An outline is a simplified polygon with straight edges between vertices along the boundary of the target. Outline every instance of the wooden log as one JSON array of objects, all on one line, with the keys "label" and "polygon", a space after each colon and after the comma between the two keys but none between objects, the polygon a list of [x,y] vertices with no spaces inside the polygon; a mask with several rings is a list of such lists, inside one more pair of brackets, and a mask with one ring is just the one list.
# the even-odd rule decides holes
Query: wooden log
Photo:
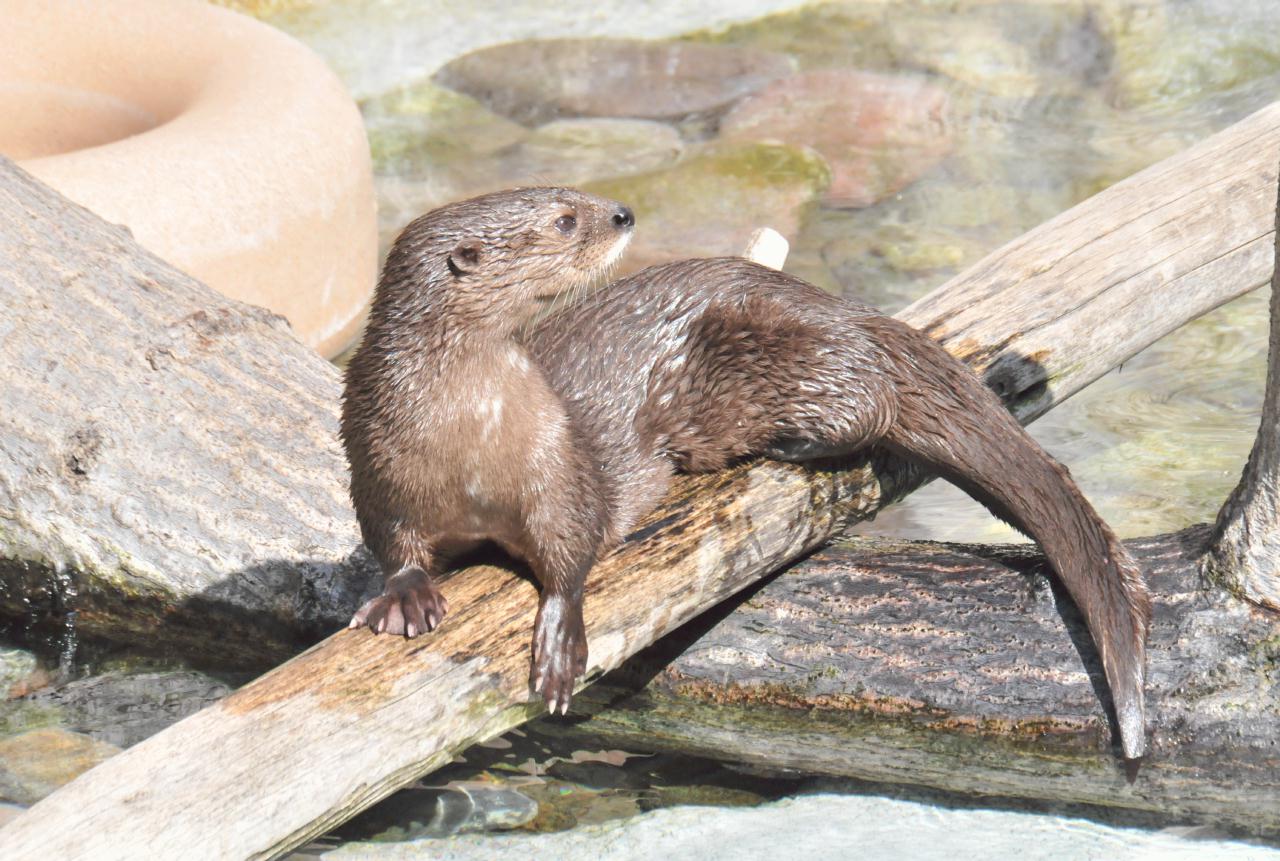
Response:
[{"label": "wooden log", "polygon": [[1143,811],[1156,822],[1210,824],[1255,834],[1280,835],[1280,697],[1280,617],[1222,592],[1206,594],[1198,565],[1211,531],[1203,525],[1174,534],[1125,542],[1148,577],[1153,596],[1147,687],[1152,749],[1131,783],[1112,749],[1112,735],[1100,699],[1106,690],[1095,649],[1073,604],[1047,573],[1047,564],[1031,545],[981,547],[879,539],[856,540],[825,548],[726,608],[659,642],[580,695],[577,709],[595,715],[579,724],[542,720],[538,730],[566,735],[578,744],[688,753],[737,762],[768,772],[836,775],[886,783],[921,785],[968,795],[1025,797]]},{"label": "wooden log", "polygon": [[342,622],[378,575],[363,552],[347,493],[345,462],[337,437],[338,372],[292,336],[282,317],[222,297],[138,246],[125,228],[111,226],[37,182],[0,156],[0,387],[5,395],[0,423],[0,610],[21,617],[73,617],[77,633],[197,654],[215,665],[264,668],[296,654],[306,641]]},{"label": "wooden log", "polygon": [[[452,579],[443,587],[454,612],[430,638],[407,642],[343,631],[214,706],[141,743],[42,801],[8,826],[2,835],[9,858],[218,857],[271,857],[296,846],[443,762],[464,746],[508,728],[540,709],[529,699],[527,649],[536,601],[531,584],[496,568],[474,568]],[[1280,141],[1280,106],[1272,106],[1174,159],[1123,182],[981,262],[905,315],[936,333],[992,382],[1023,418],[1041,412],[1175,326],[1265,281],[1270,274],[1271,196]],[[586,610],[592,674],[598,674],[759,577],[871,513],[921,480],[915,469],[870,456],[837,473],[762,463],[679,483],[669,500],[623,548],[596,567],[588,581]],[[1117,325],[1118,308],[1142,326]]]},{"label": "wooden log", "polygon": [[[1208,575],[1242,598],[1275,610],[1280,610],[1280,235],[1276,237],[1270,303],[1269,355],[1263,406],[1258,433],[1240,481],[1219,512],[1213,541],[1205,559],[1205,568]],[[1276,223],[1280,227],[1280,200],[1277,196]]]}]

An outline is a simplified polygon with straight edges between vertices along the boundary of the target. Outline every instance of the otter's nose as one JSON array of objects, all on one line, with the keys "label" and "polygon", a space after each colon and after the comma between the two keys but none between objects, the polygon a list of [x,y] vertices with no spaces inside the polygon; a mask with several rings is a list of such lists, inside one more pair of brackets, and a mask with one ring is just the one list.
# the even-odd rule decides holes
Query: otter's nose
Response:
[{"label": "otter's nose", "polygon": [[628,207],[620,206],[612,217],[612,222],[615,228],[620,229],[629,229],[634,226],[635,221],[633,213]]}]

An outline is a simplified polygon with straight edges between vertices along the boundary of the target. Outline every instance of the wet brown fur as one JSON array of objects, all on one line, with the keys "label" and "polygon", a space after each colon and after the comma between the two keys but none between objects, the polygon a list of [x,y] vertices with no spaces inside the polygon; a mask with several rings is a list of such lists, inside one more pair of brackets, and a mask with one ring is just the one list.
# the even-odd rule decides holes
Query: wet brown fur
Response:
[{"label": "wet brown fur", "polygon": [[[490,538],[528,561],[544,586],[535,637],[533,677],[553,708],[566,708],[574,680],[585,668],[586,648],[581,621],[583,580],[593,561],[621,540],[661,498],[676,470],[711,471],[750,454],[797,461],[842,454],[876,443],[938,471],[1038,541],[1080,608],[1099,648],[1117,712],[1126,757],[1145,752],[1143,689],[1148,598],[1137,568],[1061,466],[1037,445],[975,376],[927,336],[866,306],[837,299],[799,280],[737,258],[683,261],[651,268],[590,295],[520,336],[529,286],[543,268],[570,252],[541,242],[538,201],[565,200],[566,189],[536,189],[492,195],[433,212],[406,229],[387,262],[364,343],[348,370],[342,434],[352,463],[352,491],[367,543],[389,574],[387,593],[361,610],[352,623],[414,634],[437,624],[445,609],[429,578],[445,545]],[[445,261],[451,249],[472,240],[496,256],[503,278],[482,262],[462,278]],[[594,212],[594,241],[603,248],[614,203],[577,195],[577,210]],[[513,407],[483,441],[486,419],[476,408],[496,391]],[[493,484],[479,506],[464,482],[477,473]],[[514,371],[510,349],[530,362],[528,370]],[[423,622],[407,632],[409,616]]]},{"label": "wet brown fur", "polygon": [[1124,754],[1131,759],[1145,753],[1144,709],[1145,641],[1150,611],[1146,589],[1136,565],[1080,492],[1066,469],[1034,442],[981,380],[928,336],[867,306],[837,298],[795,278],[738,258],[683,261],[649,268],[588,297],[541,325],[530,340],[533,357],[547,370],[551,384],[576,408],[586,432],[606,454],[605,473],[618,479],[609,489],[612,538],[627,534],[664,494],[674,470],[710,471],[752,454],[797,461],[850,453],[873,443],[923,464],[962,488],[1039,543],[1082,611],[1099,650],[1116,709]]},{"label": "wet brown fur", "polygon": [[[341,432],[351,469],[351,492],[363,537],[387,577],[385,592],[357,611],[351,625],[412,637],[436,627],[448,609],[432,579],[451,555],[471,545],[490,540],[527,562],[543,586],[535,630],[533,681],[553,708],[567,709],[574,679],[585,671],[587,650],[582,618],[582,584],[609,528],[609,512],[593,446],[515,335],[547,304],[605,276],[630,236],[631,216],[621,205],[566,189],[526,189],[485,196],[439,209],[412,222],[396,241],[385,264],[362,342],[347,368]],[[574,218],[572,230],[561,230],[564,218]]]}]

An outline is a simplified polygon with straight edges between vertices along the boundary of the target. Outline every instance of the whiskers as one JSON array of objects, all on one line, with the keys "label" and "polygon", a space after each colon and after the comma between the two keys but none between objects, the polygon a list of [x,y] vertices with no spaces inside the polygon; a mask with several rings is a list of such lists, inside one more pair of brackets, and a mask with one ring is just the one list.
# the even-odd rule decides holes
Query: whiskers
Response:
[{"label": "whiskers", "polygon": [[621,260],[621,253],[627,243],[623,240],[608,256],[605,264],[592,270],[578,270],[572,275],[564,289],[552,297],[541,301],[536,307],[534,312],[519,329],[522,336],[529,334],[544,321],[560,313],[586,297],[595,293],[597,288],[610,282]]}]

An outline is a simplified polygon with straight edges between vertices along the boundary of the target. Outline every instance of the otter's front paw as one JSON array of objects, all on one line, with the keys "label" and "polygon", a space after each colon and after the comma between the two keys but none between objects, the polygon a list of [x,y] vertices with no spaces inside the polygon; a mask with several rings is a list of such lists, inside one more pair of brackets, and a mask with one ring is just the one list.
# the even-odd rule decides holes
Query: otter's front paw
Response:
[{"label": "otter's front paw", "polygon": [[355,628],[366,625],[375,633],[388,633],[412,638],[437,627],[448,610],[447,602],[424,569],[413,567],[404,569],[386,580],[383,594],[367,602],[354,615],[348,627]]},{"label": "otter's front paw", "polygon": [[585,673],[587,665],[587,642],[580,608],[557,596],[544,596],[538,611],[532,646],[533,655],[531,681],[534,690],[541,693],[551,713],[567,713],[576,679]]}]

